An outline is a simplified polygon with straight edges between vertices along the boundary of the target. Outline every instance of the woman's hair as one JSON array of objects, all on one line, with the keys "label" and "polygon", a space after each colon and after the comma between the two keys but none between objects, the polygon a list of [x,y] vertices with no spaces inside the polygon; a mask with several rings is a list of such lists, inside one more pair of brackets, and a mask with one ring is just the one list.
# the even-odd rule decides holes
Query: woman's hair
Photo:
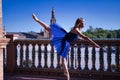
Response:
[{"label": "woman's hair", "polygon": [[79,26],[82,24],[83,24],[83,20],[85,19],[81,18],[78,18],[75,23],[74,28],[78,27]]}]

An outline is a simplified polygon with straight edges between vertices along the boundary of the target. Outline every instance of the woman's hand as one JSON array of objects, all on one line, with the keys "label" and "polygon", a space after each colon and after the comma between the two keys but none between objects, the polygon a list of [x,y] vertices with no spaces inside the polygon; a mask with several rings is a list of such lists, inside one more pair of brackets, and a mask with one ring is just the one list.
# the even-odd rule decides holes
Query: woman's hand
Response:
[{"label": "woman's hand", "polygon": [[35,21],[39,21],[39,20],[35,14],[33,12],[32,16]]}]

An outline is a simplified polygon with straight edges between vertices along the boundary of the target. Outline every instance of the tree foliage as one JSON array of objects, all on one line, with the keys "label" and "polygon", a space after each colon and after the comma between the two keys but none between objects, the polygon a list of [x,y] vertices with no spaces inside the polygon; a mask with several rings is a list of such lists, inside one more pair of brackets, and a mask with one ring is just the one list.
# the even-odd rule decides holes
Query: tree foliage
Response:
[{"label": "tree foliage", "polygon": [[100,38],[120,38],[120,29],[116,30],[106,30],[102,28],[94,28],[91,26],[88,27],[90,28],[85,31],[87,32],[83,32],[85,35],[91,38],[95,38],[93,39]]}]

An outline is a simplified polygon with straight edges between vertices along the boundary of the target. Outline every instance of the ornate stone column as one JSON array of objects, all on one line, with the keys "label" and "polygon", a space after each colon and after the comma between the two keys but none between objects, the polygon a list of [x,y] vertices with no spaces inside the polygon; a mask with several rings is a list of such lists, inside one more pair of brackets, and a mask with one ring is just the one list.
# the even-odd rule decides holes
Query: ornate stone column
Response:
[{"label": "ornate stone column", "polygon": [[9,40],[10,39],[3,38],[2,24],[2,0],[0,0],[0,80],[3,80],[3,47],[4,49],[6,45]]}]

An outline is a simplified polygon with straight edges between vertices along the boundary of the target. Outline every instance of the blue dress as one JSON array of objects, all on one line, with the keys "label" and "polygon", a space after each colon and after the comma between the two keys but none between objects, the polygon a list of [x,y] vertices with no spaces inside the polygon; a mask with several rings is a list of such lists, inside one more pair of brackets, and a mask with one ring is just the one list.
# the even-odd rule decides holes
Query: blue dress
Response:
[{"label": "blue dress", "polygon": [[52,42],[54,46],[57,51],[58,54],[65,58],[67,57],[70,47],[70,42],[72,42],[78,39],[78,35],[70,32],[68,34],[60,25],[56,24],[52,24],[51,26],[52,38]]}]

